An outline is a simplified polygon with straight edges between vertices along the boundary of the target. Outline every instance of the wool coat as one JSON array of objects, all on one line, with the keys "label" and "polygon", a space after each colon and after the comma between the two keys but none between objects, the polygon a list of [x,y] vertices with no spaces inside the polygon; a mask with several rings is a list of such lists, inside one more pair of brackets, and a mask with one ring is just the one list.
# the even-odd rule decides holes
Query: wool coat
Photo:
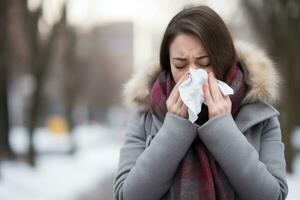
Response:
[{"label": "wool coat", "polygon": [[278,117],[279,113],[273,106],[279,96],[279,87],[280,79],[276,67],[264,52],[251,44],[243,42],[235,42],[237,57],[244,65],[248,72],[246,83],[249,89],[242,102],[242,106],[235,118],[231,114],[227,113],[211,118],[201,126],[194,124],[188,120],[168,112],[163,122],[150,113],[150,96],[151,86],[162,69],[158,64],[136,72],[125,86],[124,91],[125,103],[133,109],[126,128],[124,141],[120,151],[119,163],[113,184],[113,194],[115,200],[149,200],[174,199],[174,192],[171,187],[174,182],[173,178],[180,163],[196,137],[200,137],[203,142],[221,168],[220,173],[229,200],[284,200],[289,192],[286,177],[286,166],[284,154],[284,147],[280,125]]}]

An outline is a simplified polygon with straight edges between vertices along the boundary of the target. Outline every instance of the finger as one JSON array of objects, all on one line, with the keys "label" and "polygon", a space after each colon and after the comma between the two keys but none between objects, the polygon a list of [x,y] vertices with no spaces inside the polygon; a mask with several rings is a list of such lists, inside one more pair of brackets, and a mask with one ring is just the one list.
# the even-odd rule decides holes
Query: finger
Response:
[{"label": "finger", "polygon": [[187,111],[188,109],[188,108],[183,102],[180,108],[180,110]]},{"label": "finger", "polygon": [[188,73],[188,71],[184,73],[184,74],[178,81],[173,88],[170,94],[171,97],[175,91],[173,90],[176,88],[183,82],[184,79],[185,81],[186,76]]},{"label": "finger", "polygon": [[178,89],[180,84],[188,78],[188,76],[189,72],[187,71],[179,80],[176,84],[172,90],[170,95],[173,100],[174,98],[175,103],[178,99],[179,95],[179,89]]},{"label": "finger", "polygon": [[224,95],[222,94],[225,100],[230,100],[230,99],[229,95]]},{"label": "finger", "polygon": [[173,88],[172,93],[173,91],[173,96],[172,97],[174,104],[177,102],[179,96],[179,92],[178,88]]},{"label": "finger", "polygon": [[222,95],[224,100],[226,100],[224,101],[228,103],[231,104],[231,100],[229,95],[225,95],[221,92]]},{"label": "finger", "polygon": [[167,100],[167,103],[171,105],[175,104],[173,103],[177,101],[174,99],[174,92],[175,94],[174,90],[172,90]]},{"label": "finger", "polygon": [[213,101],[209,88],[209,87],[207,83],[206,82],[203,86],[204,96],[208,107],[212,107],[214,102]]},{"label": "finger", "polygon": [[[178,98],[176,102],[176,106],[178,106],[180,108],[182,106],[183,102],[179,94],[178,97]],[[179,92],[178,91],[178,93],[179,93]]]},{"label": "finger", "polygon": [[179,85],[187,79],[189,75],[189,71],[186,71],[184,74],[178,81],[174,87],[179,87]]},{"label": "finger", "polygon": [[188,107],[183,103],[181,107],[180,108],[180,114],[185,117],[187,117],[188,111]]},{"label": "finger", "polygon": [[179,94],[178,95],[179,92],[176,86],[177,85],[175,85],[172,90],[169,96],[169,99],[174,103],[176,103],[177,99]]},{"label": "finger", "polygon": [[213,101],[220,101],[218,100],[222,99],[222,95],[217,83],[217,80],[216,79],[210,71],[208,78],[210,93],[212,97]]},{"label": "finger", "polygon": [[232,103],[229,95],[227,95],[224,97],[226,99],[224,100],[230,104]]}]

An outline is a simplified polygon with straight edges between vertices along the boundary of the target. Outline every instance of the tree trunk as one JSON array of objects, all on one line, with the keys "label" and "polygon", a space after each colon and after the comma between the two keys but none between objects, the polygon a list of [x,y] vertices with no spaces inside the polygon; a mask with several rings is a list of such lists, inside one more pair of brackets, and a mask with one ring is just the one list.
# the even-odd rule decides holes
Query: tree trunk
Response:
[{"label": "tree trunk", "polygon": [[8,3],[6,0],[2,0],[1,2],[0,0],[0,25],[2,29],[0,33],[0,157],[10,157],[12,156],[12,152],[9,143],[9,132],[10,128],[8,108],[8,93],[7,89],[8,75],[7,58],[8,54],[7,41],[7,15]]}]

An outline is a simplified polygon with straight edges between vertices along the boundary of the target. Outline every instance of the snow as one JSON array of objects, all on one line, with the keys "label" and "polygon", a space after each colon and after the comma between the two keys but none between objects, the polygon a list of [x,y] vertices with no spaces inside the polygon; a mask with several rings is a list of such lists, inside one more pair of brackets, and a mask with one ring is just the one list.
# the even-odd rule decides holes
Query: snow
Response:
[{"label": "snow", "polygon": [[[24,163],[15,161],[5,161],[0,163],[1,170],[0,175],[0,200],[7,200],[72,200],[77,199],[81,195],[97,186],[98,183],[108,175],[113,174],[117,170],[117,166],[119,154],[120,144],[115,141],[112,131],[107,128],[99,126],[83,126],[76,128],[72,136],[68,136],[69,140],[63,136],[52,135],[44,129],[40,129],[36,132],[35,143],[40,142],[44,142],[45,147],[39,146],[39,152],[49,151],[53,150],[55,152],[63,151],[69,148],[70,140],[72,140],[77,149],[75,155],[61,153],[57,154],[40,154],[37,158],[37,163],[35,169]],[[12,136],[17,141],[13,146],[15,150],[20,152],[27,148],[28,142],[23,134],[27,132],[18,128]],[[56,144],[59,148],[55,148]],[[49,143],[46,142],[48,139]]]},{"label": "snow", "polygon": [[[118,139],[116,133],[111,129],[105,126],[102,126],[98,124],[93,124],[89,125],[82,125],[75,128],[72,134],[64,133],[55,134],[50,131],[45,127],[40,127],[36,129],[33,139],[34,146],[37,152],[42,153],[65,153],[71,150],[72,144],[79,148],[88,148],[99,145],[104,144],[107,142],[115,141],[115,139]],[[10,143],[13,151],[19,154],[23,154],[26,153],[29,147],[29,139],[27,130],[23,127],[14,127],[10,134]]]},{"label": "snow", "polygon": [[288,195],[287,200],[298,200],[300,196],[300,161],[300,155],[299,153],[296,157],[296,159],[294,161],[294,173],[292,174],[287,174],[287,178],[288,182],[289,191]]},{"label": "snow", "polygon": [[[100,181],[107,181],[107,177],[114,175],[117,169],[120,148],[122,139],[119,134],[122,130],[114,130],[107,127],[93,124],[95,125],[78,126],[71,135],[65,134],[60,135],[52,134],[45,128],[41,128],[37,129],[34,139],[34,143],[39,152],[37,159],[37,166],[33,168],[22,162],[18,161],[4,161],[0,162],[0,200],[78,200],[90,191],[97,190]],[[294,174],[287,174],[289,189],[287,200],[298,200],[300,195],[300,154],[298,154],[294,163]],[[28,147],[28,139],[26,131],[21,126],[13,129],[10,140],[15,152],[24,153]],[[69,154],[65,153],[70,149],[72,143],[77,149],[74,154]],[[112,188],[112,181],[108,183]]]}]

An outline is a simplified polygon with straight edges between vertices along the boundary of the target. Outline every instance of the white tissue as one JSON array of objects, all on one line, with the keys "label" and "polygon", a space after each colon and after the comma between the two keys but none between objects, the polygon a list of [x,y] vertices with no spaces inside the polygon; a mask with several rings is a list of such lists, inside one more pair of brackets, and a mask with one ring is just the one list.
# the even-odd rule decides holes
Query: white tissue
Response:
[{"label": "white tissue", "polygon": [[[179,89],[180,96],[185,105],[188,107],[188,113],[190,122],[194,122],[198,119],[197,115],[201,112],[201,107],[203,102],[206,106],[207,105],[205,101],[204,92],[202,88],[203,84],[207,83],[208,81],[208,75],[206,71],[202,69],[197,69],[189,68],[190,74],[187,80],[186,80],[180,84]],[[225,83],[217,79],[217,83],[223,95],[230,95],[234,93],[233,89]]]}]

